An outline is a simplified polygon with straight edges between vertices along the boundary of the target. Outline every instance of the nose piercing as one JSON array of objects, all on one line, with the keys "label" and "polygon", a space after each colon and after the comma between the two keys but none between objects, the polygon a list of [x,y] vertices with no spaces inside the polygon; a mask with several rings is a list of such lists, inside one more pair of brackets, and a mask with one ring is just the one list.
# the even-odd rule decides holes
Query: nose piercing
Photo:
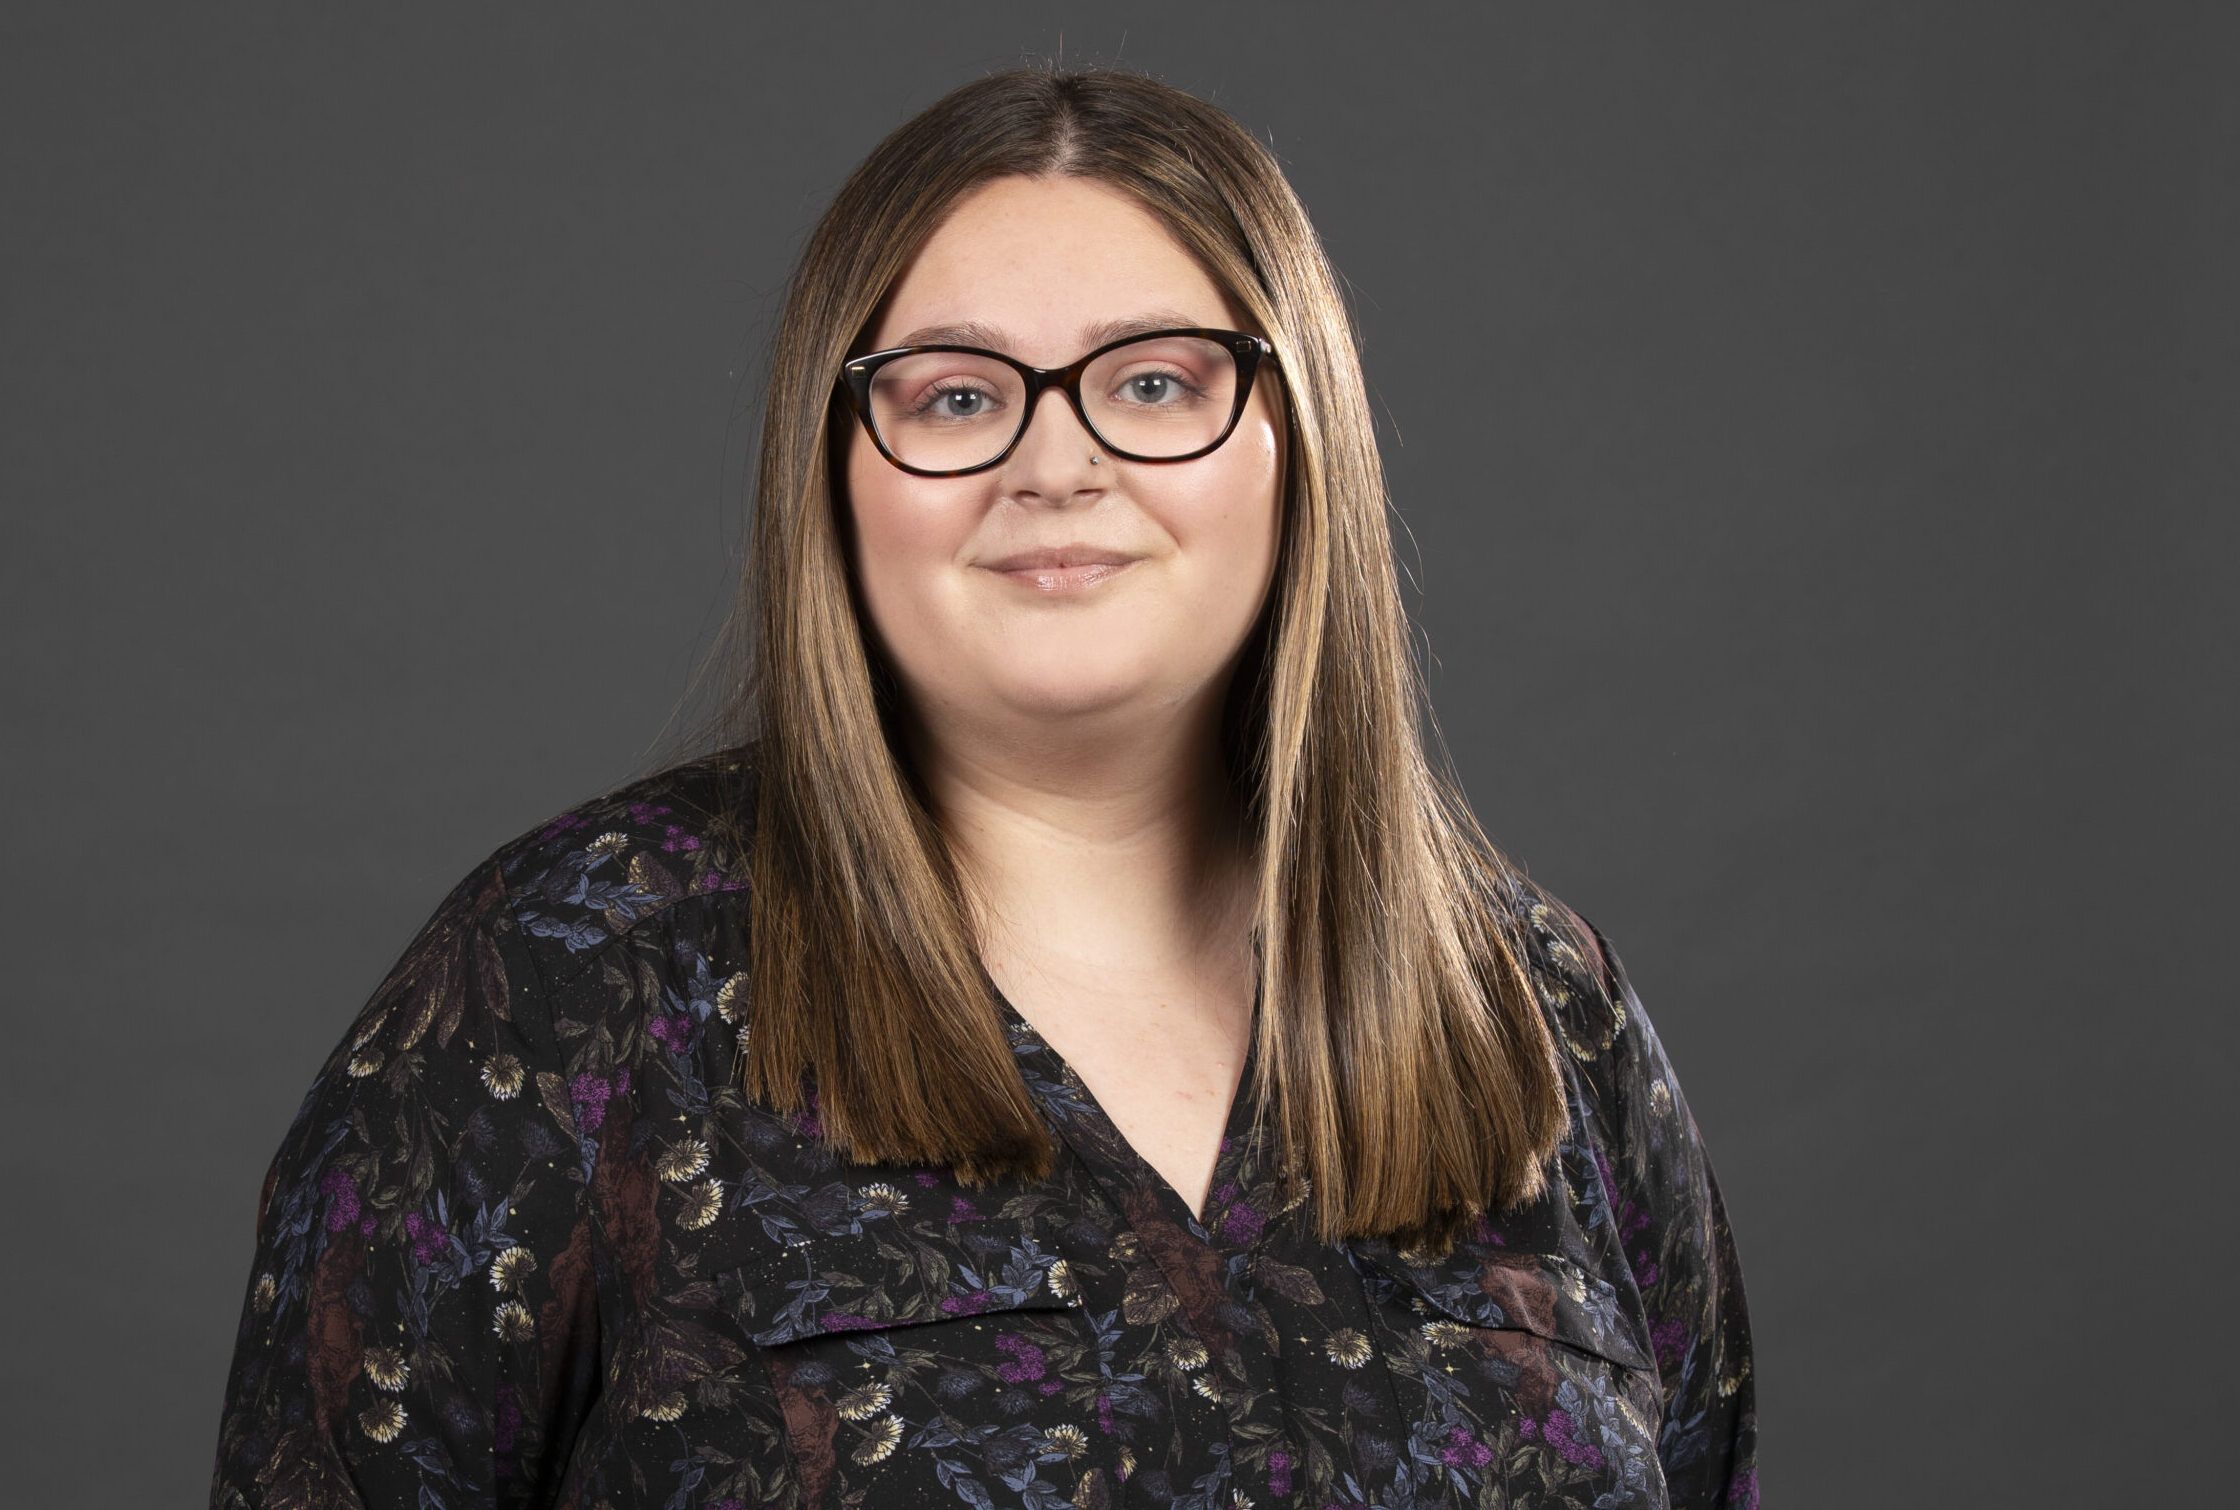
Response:
[{"label": "nose piercing", "polygon": [[1093,452],[1090,457],[1090,464],[1095,465],[1099,464],[1099,459]]}]

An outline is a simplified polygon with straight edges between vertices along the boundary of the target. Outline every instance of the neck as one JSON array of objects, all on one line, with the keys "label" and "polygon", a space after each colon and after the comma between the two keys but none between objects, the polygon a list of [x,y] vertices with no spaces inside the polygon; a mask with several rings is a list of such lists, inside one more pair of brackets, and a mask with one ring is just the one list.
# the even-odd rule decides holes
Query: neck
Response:
[{"label": "neck", "polygon": [[1254,836],[1246,832],[1219,745],[1218,700],[1189,723],[1164,730],[1140,726],[1129,737],[1068,744],[1049,738],[941,739],[921,731],[915,755],[939,821],[974,895],[981,945],[991,958],[1031,960],[1037,973],[1077,985],[1162,981],[1224,973],[1248,958],[1255,880]]}]

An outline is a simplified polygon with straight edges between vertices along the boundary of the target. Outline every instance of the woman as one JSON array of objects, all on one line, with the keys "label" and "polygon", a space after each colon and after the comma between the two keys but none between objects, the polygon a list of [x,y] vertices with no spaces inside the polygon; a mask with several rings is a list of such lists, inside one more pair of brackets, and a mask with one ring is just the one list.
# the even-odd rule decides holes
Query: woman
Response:
[{"label": "woman", "polygon": [[1017,70],[964,85],[894,134],[850,177],[801,256],[774,352],[740,625],[754,642],[711,751],[660,768],[504,843],[442,901],[321,1070],[269,1172],[215,1467],[216,1506],[427,1506],[1755,1504],[1754,1397],[1742,1277],[1710,1163],[1651,1024],[1602,936],[1502,857],[1425,755],[1355,338],[1307,217],[1268,152],[1223,112],[1142,76]]}]

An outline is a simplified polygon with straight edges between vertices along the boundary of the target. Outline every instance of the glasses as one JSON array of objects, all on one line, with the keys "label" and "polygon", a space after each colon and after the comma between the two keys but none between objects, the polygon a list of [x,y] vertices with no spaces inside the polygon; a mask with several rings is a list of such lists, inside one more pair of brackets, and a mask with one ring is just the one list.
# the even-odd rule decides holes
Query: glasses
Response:
[{"label": "glasses", "polygon": [[892,348],[847,360],[837,385],[884,458],[902,470],[921,476],[960,476],[1003,462],[1023,435],[1044,389],[1061,388],[1088,432],[1113,456],[1132,461],[1182,461],[1208,454],[1235,430],[1261,363],[1277,361],[1271,344],[1263,337],[1231,330],[1185,327],[1127,337],[1095,349],[1067,367],[1036,368],[1000,352],[959,344]]}]

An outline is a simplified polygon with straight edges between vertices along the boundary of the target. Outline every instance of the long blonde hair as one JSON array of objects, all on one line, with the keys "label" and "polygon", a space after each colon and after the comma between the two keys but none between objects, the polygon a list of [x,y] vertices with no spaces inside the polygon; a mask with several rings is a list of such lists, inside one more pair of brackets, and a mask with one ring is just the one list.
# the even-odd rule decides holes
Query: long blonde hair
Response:
[{"label": "long blonde hair", "polygon": [[855,1160],[952,1163],[963,1180],[1049,1174],[1055,1150],[1020,1077],[986,986],[964,881],[897,735],[893,686],[866,631],[844,551],[846,412],[836,404],[835,376],[914,253],[962,195],[998,175],[1077,175],[1134,196],[1199,260],[1276,347],[1290,431],[1276,584],[1233,680],[1223,737],[1241,816],[1257,839],[1261,1102],[1310,1223],[1325,1240],[1380,1233],[1441,1249],[1478,1212],[1536,1197],[1567,1120],[1561,1072],[1511,903],[1521,875],[1477,826],[1445,756],[1432,768],[1421,727],[1437,730],[1409,644],[1385,515],[1389,505],[1351,319],[1311,221],[1271,153],[1224,111],[1172,86],[1126,70],[1021,67],[957,87],[885,138],[844,183],[797,258],[770,355],[747,566],[732,613],[706,662],[722,698],[691,744],[750,752],[755,777],[736,834],[752,861],[745,1091],[776,1111],[802,1111],[807,1078],[824,1136]]}]

